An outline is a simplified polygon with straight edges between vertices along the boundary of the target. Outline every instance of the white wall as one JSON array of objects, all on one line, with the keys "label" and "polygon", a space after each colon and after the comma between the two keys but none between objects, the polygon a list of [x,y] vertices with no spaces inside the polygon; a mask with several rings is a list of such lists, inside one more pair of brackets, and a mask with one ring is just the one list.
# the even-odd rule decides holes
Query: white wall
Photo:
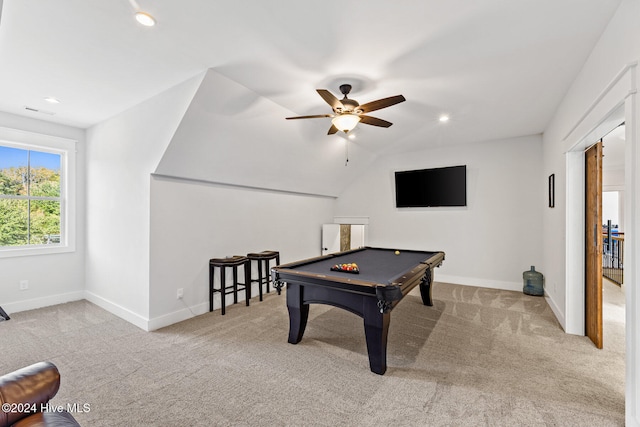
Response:
[{"label": "white wall", "polygon": [[[208,262],[210,258],[273,249],[281,252],[282,261],[319,255],[321,223],[331,221],[334,195],[370,164],[373,154],[359,146],[351,146],[352,159],[345,168],[345,140],[338,136],[326,136],[326,122],[304,125],[299,121],[285,121],[290,112],[211,69],[206,73],[161,159],[152,178],[151,233],[150,237],[149,328],[156,328],[190,317],[191,313],[208,311]],[[184,300],[176,300],[177,288],[184,288]]]},{"label": "white wall", "polygon": [[630,91],[637,85],[634,68],[628,66],[640,57],[640,31],[638,27],[638,11],[640,4],[639,0],[627,0],[622,3],[552,119],[543,136],[544,169],[547,174],[556,173],[556,209],[544,211],[545,264],[550,302],[567,333],[584,334],[584,296],[583,274],[584,268],[583,228],[582,217],[574,212],[584,209],[584,181],[582,168],[584,164],[583,150],[616,127],[625,119],[625,103]]},{"label": "white wall", "polygon": [[[84,230],[85,224],[84,207],[84,182],[85,130],[0,112],[0,127],[65,138],[77,141],[76,200],[76,238],[75,251],[67,253],[0,258],[0,305],[9,313],[37,308],[83,298],[84,280]],[[24,279],[29,280],[29,290],[19,291],[19,281]]]},{"label": "white wall", "polygon": [[637,128],[640,121],[635,91],[638,85],[637,62],[640,57],[640,0],[623,0],[620,6],[586,62],[544,133],[543,141],[544,173],[556,173],[556,209],[545,211],[543,215],[544,239],[544,267],[547,273],[547,282],[554,285],[548,290],[552,307],[567,332],[580,334],[584,333],[584,257],[582,220],[584,209],[583,148],[606,134],[624,119],[626,123],[625,229],[626,233],[625,252],[626,324],[627,328],[626,423],[630,426],[640,426],[640,373],[637,368],[640,364],[639,320],[640,298],[637,291],[638,277],[637,272],[640,229],[640,208],[637,195],[640,190],[640,179],[635,171],[640,167],[639,140]]},{"label": "white wall", "polygon": [[612,221],[612,226],[619,225],[619,191],[611,191],[607,192],[602,192],[602,212],[603,224],[607,224],[608,219]]},{"label": "white wall", "polygon": [[[211,70],[202,74],[102,123],[90,128],[87,133],[87,225],[86,292],[87,299],[145,329],[151,328],[150,319],[161,318],[153,324],[167,324],[176,308],[175,285],[150,279],[151,258],[157,236],[150,236],[151,206],[151,174],[155,172],[156,178],[188,180],[195,189],[194,180],[234,186],[234,194],[242,194],[249,186],[262,198],[272,190],[280,191],[279,198],[268,197],[261,207],[240,212],[251,213],[243,223],[251,220],[267,228],[261,221],[292,205],[299,215],[308,202],[314,213],[298,220],[297,231],[306,230],[314,235],[308,242],[319,239],[320,225],[333,217],[326,212],[331,195],[369,163],[372,154],[357,147],[348,168],[344,167],[344,140],[334,136],[311,143],[304,133],[311,129],[283,119],[291,113]],[[238,213],[222,218],[221,228],[237,229]],[[276,239],[266,238],[263,245],[252,235],[249,241],[240,240],[244,245],[267,246]],[[309,250],[294,246],[282,249],[306,254]],[[178,222],[172,225],[171,233],[182,231]],[[288,198],[286,203],[279,202],[285,193]],[[229,245],[228,233],[222,245]],[[321,199],[322,209],[314,205]],[[214,252],[215,247],[207,247],[207,252]],[[176,198],[190,197],[188,192]]]},{"label": "white wall", "polygon": [[[321,224],[332,219],[334,198],[320,197],[234,187],[190,180],[180,180],[155,176],[151,180],[150,293],[150,329],[154,329],[209,311],[208,274],[208,259],[258,252],[265,250],[276,250],[280,252],[281,263],[320,255],[320,238]],[[183,301],[177,300],[177,288],[184,288]],[[216,309],[220,308],[219,293],[213,302]],[[244,293],[239,293],[240,299],[244,301]],[[258,295],[255,285],[253,295]]]},{"label": "white wall", "polygon": [[[540,266],[542,262],[541,212],[546,206],[546,177],[541,174],[541,136],[525,137],[440,148],[431,148],[423,151],[396,155],[381,159],[364,175],[340,195],[336,203],[336,216],[369,216],[368,245],[408,249],[441,250],[446,254],[442,267],[436,271],[436,280],[460,284],[522,290],[522,273],[533,265]],[[395,208],[394,171],[448,166],[467,165],[467,208],[421,208],[401,209]]]},{"label": "white wall", "polygon": [[87,201],[86,298],[146,330],[149,316],[149,278],[150,174],[155,170],[203,77],[199,75],[141,104],[89,129],[87,133]]}]

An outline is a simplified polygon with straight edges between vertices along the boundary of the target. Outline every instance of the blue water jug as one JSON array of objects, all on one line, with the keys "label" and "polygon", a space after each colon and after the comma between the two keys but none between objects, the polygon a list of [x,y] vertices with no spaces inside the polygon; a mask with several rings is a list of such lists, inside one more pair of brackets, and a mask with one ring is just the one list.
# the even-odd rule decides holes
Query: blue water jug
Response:
[{"label": "blue water jug", "polygon": [[536,296],[540,296],[544,295],[543,282],[543,277],[542,273],[535,271],[535,266],[531,266],[531,270],[523,272],[523,292],[528,295]]}]

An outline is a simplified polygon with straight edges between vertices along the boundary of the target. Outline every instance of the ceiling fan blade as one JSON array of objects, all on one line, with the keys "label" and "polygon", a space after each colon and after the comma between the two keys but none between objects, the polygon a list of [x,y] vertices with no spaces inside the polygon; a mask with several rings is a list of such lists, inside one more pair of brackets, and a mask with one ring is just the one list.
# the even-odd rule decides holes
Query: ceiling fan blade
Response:
[{"label": "ceiling fan blade", "polygon": [[341,101],[335,97],[332,93],[325,89],[317,89],[318,94],[331,106],[334,111],[338,109],[344,109],[344,107]]},{"label": "ceiling fan blade", "polygon": [[331,135],[337,133],[339,130],[336,126],[332,124],[332,125],[327,134],[327,135]]},{"label": "ceiling fan blade", "polygon": [[384,108],[397,104],[406,100],[403,95],[394,96],[373,101],[359,106],[358,109],[365,113],[366,113]]},{"label": "ceiling fan blade", "polygon": [[313,115],[301,116],[289,117],[285,118],[288,120],[293,119],[301,119],[318,118],[322,118],[333,117],[333,115],[328,114],[324,114],[322,115]]},{"label": "ceiling fan blade", "polygon": [[360,123],[362,123],[375,126],[389,128],[392,124],[393,123],[381,119],[369,116],[364,115],[360,115]]}]

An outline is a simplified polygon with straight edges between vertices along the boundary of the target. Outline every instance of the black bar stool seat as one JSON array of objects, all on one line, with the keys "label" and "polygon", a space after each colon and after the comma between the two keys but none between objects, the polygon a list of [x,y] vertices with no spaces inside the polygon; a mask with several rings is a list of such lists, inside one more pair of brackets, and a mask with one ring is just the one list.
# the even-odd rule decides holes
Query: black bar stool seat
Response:
[{"label": "black bar stool seat", "polygon": [[[280,261],[280,255],[278,251],[268,250],[260,252],[246,254],[249,261],[249,277],[251,283],[258,283],[259,291],[259,300],[263,301],[263,285],[266,285],[266,292],[270,293],[270,285],[272,282],[269,265],[270,261],[275,260],[275,265],[279,265]],[[258,269],[258,275],[257,279],[253,279],[251,272],[251,262],[256,260]],[[277,289],[279,295],[281,289]]]},{"label": "black bar stool seat", "polygon": [[[237,256],[222,258],[211,258],[209,264],[209,269],[210,313],[214,308],[214,293],[220,293],[221,299],[221,314],[224,315],[226,306],[225,296],[228,294],[233,294],[234,304],[238,302],[238,291],[245,291],[246,306],[249,306],[249,301],[251,297],[250,266],[250,262],[248,258],[244,256]],[[232,268],[233,276],[233,283],[226,286],[226,268]],[[214,277],[216,267],[220,272],[220,289],[214,288]],[[242,267],[244,275],[244,282],[239,282],[238,277],[238,267]]]}]

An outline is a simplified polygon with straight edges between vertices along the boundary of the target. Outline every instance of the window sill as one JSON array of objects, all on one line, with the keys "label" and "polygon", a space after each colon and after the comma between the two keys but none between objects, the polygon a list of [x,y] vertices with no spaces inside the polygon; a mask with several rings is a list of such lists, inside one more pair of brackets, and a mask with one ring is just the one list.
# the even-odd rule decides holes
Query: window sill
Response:
[{"label": "window sill", "polygon": [[43,245],[41,246],[23,247],[13,248],[15,247],[7,248],[0,248],[0,259],[7,258],[25,256],[33,256],[54,254],[74,252],[76,248],[68,245]]}]

